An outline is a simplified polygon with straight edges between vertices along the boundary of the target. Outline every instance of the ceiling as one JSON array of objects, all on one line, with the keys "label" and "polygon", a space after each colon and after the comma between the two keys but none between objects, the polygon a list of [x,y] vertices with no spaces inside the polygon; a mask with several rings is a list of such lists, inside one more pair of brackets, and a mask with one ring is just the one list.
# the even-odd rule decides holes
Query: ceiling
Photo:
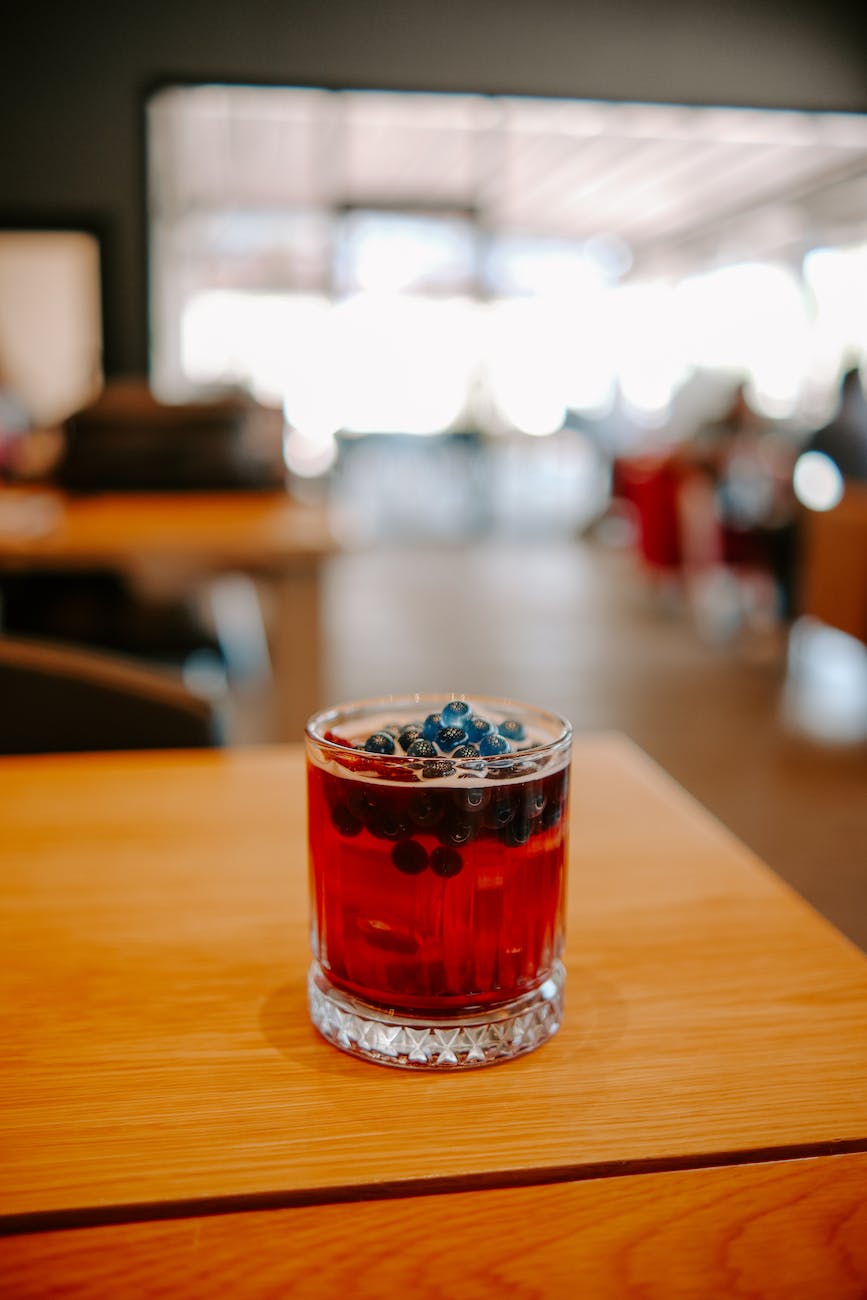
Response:
[{"label": "ceiling", "polygon": [[810,246],[867,242],[867,119],[853,115],[463,96],[208,86],[163,90],[149,105],[151,215],[170,222],[187,214],[312,212],[350,206],[468,209],[486,229],[582,241],[606,237],[629,246],[634,273],[735,260],[747,255],[802,255]]}]

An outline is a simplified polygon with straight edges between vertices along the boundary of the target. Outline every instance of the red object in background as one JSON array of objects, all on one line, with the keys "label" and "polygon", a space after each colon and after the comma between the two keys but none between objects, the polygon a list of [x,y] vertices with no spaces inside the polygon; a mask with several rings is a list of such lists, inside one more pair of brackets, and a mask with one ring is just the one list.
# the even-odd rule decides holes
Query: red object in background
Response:
[{"label": "red object in background", "polygon": [[615,462],[613,474],[613,494],[632,504],[637,519],[640,555],[648,565],[658,568],[672,569],[681,567],[682,557],[678,511],[678,497],[680,475],[667,459],[647,458],[620,459]]}]

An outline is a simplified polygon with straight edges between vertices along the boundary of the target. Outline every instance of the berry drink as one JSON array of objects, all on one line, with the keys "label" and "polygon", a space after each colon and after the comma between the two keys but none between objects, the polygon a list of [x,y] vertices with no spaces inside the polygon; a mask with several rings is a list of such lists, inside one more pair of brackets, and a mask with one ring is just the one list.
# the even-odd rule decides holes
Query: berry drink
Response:
[{"label": "berry drink", "polygon": [[511,702],[412,698],[332,709],[312,719],[307,728],[309,844],[313,961],[309,984],[312,1020],[328,1040],[357,1056],[411,1068],[458,1068],[496,1062],[538,1046],[558,1028],[562,1003],[570,727],[562,719]]}]

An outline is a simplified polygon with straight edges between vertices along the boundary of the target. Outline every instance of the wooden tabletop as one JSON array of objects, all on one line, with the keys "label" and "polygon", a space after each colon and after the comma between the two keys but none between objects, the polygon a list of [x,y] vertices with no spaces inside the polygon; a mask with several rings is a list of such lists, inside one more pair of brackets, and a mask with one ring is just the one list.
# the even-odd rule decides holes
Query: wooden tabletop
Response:
[{"label": "wooden tabletop", "polygon": [[68,1300],[139,1300],[143,1297],[291,1297],[295,1300],[327,1300],[344,1294],[362,1300],[383,1300],[406,1294],[425,1300],[490,1300],[514,1296],[530,1300],[672,1300],[688,1297],[698,1300],[863,1300],[867,1287],[867,1155],[859,1154],[585,1180],[560,1184],[202,1216],[30,1234],[0,1242],[0,1267],[8,1295],[25,1300],[61,1295]]},{"label": "wooden tabletop", "polygon": [[113,564],[167,558],[174,563],[203,562],[216,567],[232,564],[261,569],[329,554],[336,548],[326,509],[300,504],[282,492],[183,492],[107,493],[77,496],[48,489],[4,488],[0,490],[0,564],[26,566]]},{"label": "wooden tabletop", "polygon": [[566,1018],[560,1033],[540,1050],[512,1063],[464,1074],[408,1074],[357,1061],[324,1044],[307,1022],[304,985],[308,960],[303,755],[294,747],[167,755],[101,755],[2,760],[0,994],[0,1214],[7,1229],[306,1204],[374,1196],[480,1189],[867,1150],[867,961],[629,742],[605,735],[577,739],[574,756]]}]

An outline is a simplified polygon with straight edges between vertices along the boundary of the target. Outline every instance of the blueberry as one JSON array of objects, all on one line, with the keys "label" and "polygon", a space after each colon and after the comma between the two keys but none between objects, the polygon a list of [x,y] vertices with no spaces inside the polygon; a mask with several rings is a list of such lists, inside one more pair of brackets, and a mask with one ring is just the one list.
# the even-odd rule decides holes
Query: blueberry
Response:
[{"label": "blueberry", "polygon": [[504,719],[499,725],[498,730],[501,736],[512,742],[517,742],[525,739],[525,730],[522,724],[518,719]]},{"label": "blueberry", "polygon": [[476,821],[466,814],[458,814],[458,816],[448,818],[437,828],[437,836],[442,845],[453,846],[461,846],[466,844],[474,838],[477,828]]},{"label": "blueberry", "polygon": [[364,749],[366,752],[383,755],[390,755],[394,753],[395,746],[393,737],[385,732],[377,732],[368,737],[364,744]]},{"label": "blueberry", "polygon": [[551,829],[560,823],[563,811],[562,806],[559,802],[552,802],[547,804],[542,813],[540,819],[540,824],[543,829]]},{"label": "blueberry", "polygon": [[352,783],[354,787],[347,793],[346,801],[350,811],[363,820],[370,811],[378,806],[374,787],[365,783]]},{"label": "blueberry", "polygon": [[457,807],[465,811],[479,811],[487,805],[491,797],[491,791],[477,787],[471,787],[454,790],[453,799]]},{"label": "blueberry", "polygon": [[528,790],[527,805],[527,810],[530,817],[534,818],[540,816],[544,810],[547,802],[547,798],[544,790],[538,786],[530,786]]},{"label": "blueberry", "polygon": [[403,839],[393,845],[391,852],[391,858],[395,867],[404,874],[411,875],[417,875],[424,871],[428,862],[428,856],[424,847],[417,841],[410,839]]},{"label": "blueberry", "polygon": [[501,840],[508,847],[519,847],[527,844],[532,832],[532,824],[529,818],[522,814],[513,818],[501,832]]},{"label": "blueberry", "polygon": [[424,738],[432,742],[436,739],[437,734],[443,725],[442,718],[440,713],[432,713],[425,718],[422,730]]},{"label": "blueberry", "polygon": [[495,734],[484,735],[479,744],[479,754],[486,757],[504,754],[510,752],[510,745],[508,740],[501,735]]},{"label": "blueberry", "polygon": [[463,725],[471,740],[475,742],[479,741],[482,737],[496,730],[494,724],[488,720],[478,715],[472,715]]},{"label": "blueberry", "polygon": [[462,728],[454,726],[447,726],[440,729],[437,734],[435,739],[437,744],[441,751],[449,753],[458,746],[462,746],[467,740],[466,732]]},{"label": "blueberry", "polygon": [[434,797],[431,793],[421,791],[411,797],[408,806],[408,814],[413,823],[420,828],[427,828],[435,825],[442,819],[444,808],[442,797]]},{"label": "blueberry", "polygon": [[408,817],[390,807],[386,806],[378,810],[373,808],[365,819],[365,825],[370,834],[376,838],[390,840],[398,840],[407,836],[411,830]]},{"label": "blueberry", "polygon": [[421,758],[434,758],[437,754],[436,748],[432,742],[420,737],[412,741],[406,749],[407,756]]},{"label": "blueberry", "polygon": [[400,746],[406,752],[414,741],[422,737],[422,730],[420,726],[416,724],[409,724],[401,730],[397,738]]},{"label": "blueberry", "polygon": [[426,779],[433,779],[449,775],[454,771],[454,765],[451,761],[443,759],[427,759],[422,766],[422,776]]},{"label": "blueberry", "polygon": [[438,876],[444,878],[450,878],[459,874],[463,866],[463,862],[460,854],[456,849],[448,847],[438,847],[432,851],[430,862],[432,871]]},{"label": "blueberry", "polygon": [[485,825],[490,829],[501,830],[513,820],[516,814],[516,805],[510,796],[504,793],[497,793],[484,810],[483,819]]},{"label": "blueberry", "polygon": [[451,700],[444,708],[441,715],[442,725],[447,727],[458,726],[463,728],[467,719],[471,716],[471,706],[463,700]]},{"label": "blueberry", "polygon": [[338,804],[331,810],[331,823],[340,835],[349,838],[358,835],[364,826],[362,820],[346,804]]}]

